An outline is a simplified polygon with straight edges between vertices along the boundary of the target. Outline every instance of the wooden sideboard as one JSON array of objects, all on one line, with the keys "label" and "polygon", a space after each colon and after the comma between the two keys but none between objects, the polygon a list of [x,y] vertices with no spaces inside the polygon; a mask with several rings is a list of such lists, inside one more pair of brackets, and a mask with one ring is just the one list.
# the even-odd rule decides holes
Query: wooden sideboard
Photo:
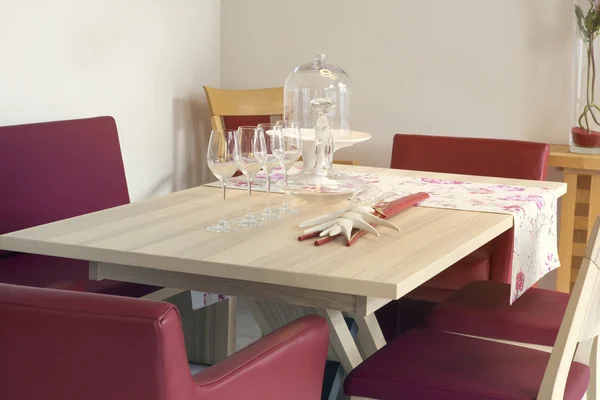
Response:
[{"label": "wooden sideboard", "polygon": [[564,181],[568,186],[566,195],[562,197],[559,233],[559,256],[562,266],[558,269],[557,290],[564,292],[570,292],[572,286],[575,281],[585,250],[586,243],[595,221],[596,216],[600,214],[600,155],[593,155],[570,153],[568,145],[552,145],[549,162],[549,166],[560,168],[564,173]]}]

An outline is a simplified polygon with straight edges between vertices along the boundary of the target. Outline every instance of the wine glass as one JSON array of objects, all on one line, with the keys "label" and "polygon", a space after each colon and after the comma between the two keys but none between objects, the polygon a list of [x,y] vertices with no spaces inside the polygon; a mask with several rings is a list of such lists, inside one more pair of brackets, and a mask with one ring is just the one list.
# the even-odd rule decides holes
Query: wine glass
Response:
[{"label": "wine glass", "polygon": [[[283,140],[284,144],[284,156],[282,162],[284,169],[284,191],[287,196],[288,182],[288,173],[290,168],[298,161],[302,154],[302,138],[301,131],[298,126],[298,123],[294,121],[278,121],[277,124],[282,127]],[[285,201],[285,196],[279,212],[282,214],[290,214],[297,213],[297,210],[292,209]]]},{"label": "wine glass", "polygon": [[211,133],[207,153],[207,163],[209,168],[221,183],[223,191],[223,205],[221,208],[221,218],[217,225],[207,227],[207,230],[213,232],[230,232],[238,230],[226,221],[224,217],[224,210],[226,202],[226,187],[228,182],[238,169],[239,149],[236,130],[213,130]]},{"label": "wine glass", "polygon": [[271,189],[271,181],[270,177],[271,173],[282,161],[284,154],[284,148],[282,126],[268,123],[262,123],[257,126],[264,134],[266,146],[266,160],[263,166],[263,170],[265,171],[267,183],[266,200],[266,206],[260,217],[265,220],[270,220],[279,219],[280,215],[270,208],[269,196]]},{"label": "wine glass", "polygon": [[266,161],[266,145],[263,131],[257,127],[251,126],[240,126],[237,131],[239,144],[239,170],[243,173],[247,180],[248,192],[248,209],[247,213],[242,220],[235,224],[247,227],[262,225],[262,222],[255,217],[252,212],[252,180],[262,168]]}]

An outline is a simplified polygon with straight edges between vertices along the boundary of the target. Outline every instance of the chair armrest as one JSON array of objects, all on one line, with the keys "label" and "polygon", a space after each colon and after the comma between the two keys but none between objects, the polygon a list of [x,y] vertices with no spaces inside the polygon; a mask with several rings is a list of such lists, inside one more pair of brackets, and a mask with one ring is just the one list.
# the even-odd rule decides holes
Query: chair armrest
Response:
[{"label": "chair armrest", "polygon": [[268,400],[282,399],[291,400],[303,400],[320,399],[324,369],[328,350],[329,328],[324,318],[314,315],[307,315],[275,331],[217,364],[199,373],[194,376],[200,398],[225,400],[242,398]]}]

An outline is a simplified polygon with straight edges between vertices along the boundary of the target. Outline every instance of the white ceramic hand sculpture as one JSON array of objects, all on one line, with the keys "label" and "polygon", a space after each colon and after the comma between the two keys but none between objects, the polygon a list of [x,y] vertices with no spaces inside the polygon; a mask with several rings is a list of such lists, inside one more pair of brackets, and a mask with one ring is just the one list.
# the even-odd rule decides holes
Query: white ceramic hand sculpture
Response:
[{"label": "white ceramic hand sculpture", "polygon": [[356,206],[354,207],[337,211],[306,221],[299,225],[302,228],[309,228],[304,231],[304,234],[319,232],[321,237],[328,236],[334,236],[343,233],[347,240],[350,240],[353,228],[363,229],[379,237],[379,233],[370,223],[388,227],[395,230],[400,231],[398,227],[390,222],[373,215],[374,209],[368,206]]}]

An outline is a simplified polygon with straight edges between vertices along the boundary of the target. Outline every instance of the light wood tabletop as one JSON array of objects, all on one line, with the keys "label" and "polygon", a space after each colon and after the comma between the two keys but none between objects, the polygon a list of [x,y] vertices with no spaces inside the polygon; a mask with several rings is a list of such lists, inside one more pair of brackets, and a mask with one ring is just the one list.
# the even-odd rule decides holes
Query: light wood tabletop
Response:
[{"label": "light wood tabletop", "polygon": [[[173,288],[203,291],[247,298],[259,325],[265,334],[284,323],[307,313],[318,313],[328,320],[331,330],[330,358],[339,360],[348,372],[385,343],[373,312],[393,299],[397,299],[512,227],[512,215],[420,207],[412,207],[391,219],[403,232],[381,228],[381,237],[365,236],[352,247],[347,247],[339,240],[317,248],[311,241],[298,242],[300,222],[338,208],[340,204],[305,205],[299,215],[288,215],[279,220],[265,222],[264,226],[242,229],[236,233],[217,234],[204,229],[218,220],[222,204],[221,189],[213,187],[197,187],[191,189],[0,236],[0,249],[78,259],[90,261],[90,279],[111,279]],[[566,193],[566,184],[561,183],[464,176],[352,166],[337,166],[340,170],[377,174],[383,178],[404,176],[462,180],[474,182],[550,188],[558,197]],[[228,190],[228,199],[224,209],[227,219],[239,218],[247,211],[247,193],[242,190]],[[360,352],[345,323],[342,312],[354,314],[359,327],[358,337]],[[264,206],[264,193],[256,193],[255,206]],[[272,195],[272,202],[281,202],[281,195]]]},{"label": "light wood tabletop", "polygon": [[[314,247],[311,241],[297,242],[297,236],[302,232],[297,226],[301,222],[337,206],[308,206],[302,213],[266,223],[262,226],[227,234],[217,234],[206,231],[205,227],[217,219],[221,205],[221,190],[209,187],[197,187],[192,189],[42,226],[0,236],[0,249],[127,265],[158,270],[171,271],[357,295],[397,299],[511,227],[513,219],[510,215],[414,207],[393,218],[393,222],[403,229],[400,233],[381,228],[382,237],[366,236],[349,249],[337,241],[321,247]],[[248,203],[245,191],[229,190],[225,211],[228,219],[243,215]],[[345,166],[344,169],[382,174],[441,177],[441,174],[419,173],[395,170]],[[538,186],[543,183],[488,178],[462,177],[470,180]],[[555,188],[558,195],[564,193],[564,184],[544,182],[542,186]]]}]

